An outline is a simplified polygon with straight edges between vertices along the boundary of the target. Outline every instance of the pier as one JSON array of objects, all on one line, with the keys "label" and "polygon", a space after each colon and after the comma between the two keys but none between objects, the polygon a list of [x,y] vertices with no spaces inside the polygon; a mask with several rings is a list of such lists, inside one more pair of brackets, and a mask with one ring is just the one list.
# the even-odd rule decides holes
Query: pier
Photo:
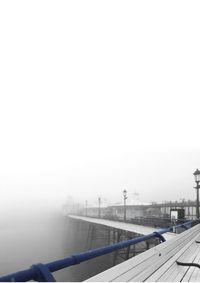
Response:
[{"label": "pier", "polygon": [[[130,231],[131,224],[124,223],[123,230],[126,233],[122,234],[125,236],[129,235],[130,238],[122,240],[121,235],[122,229],[119,229],[119,223],[114,223],[109,220],[102,222],[102,219],[81,218],[76,216],[69,216],[76,221],[90,221],[91,224],[97,224],[103,227],[108,227],[110,232],[112,228],[114,233],[110,233],[112,239],[116,241],[111,243],[106,246],[93,249],[61,259],[59,259],[53,262],[33,264],[29,269],[19,271],[15,273],[6,275],[0,277],[0,282],[22,282],[31,280],[38,281],[54,282],[55,280],[52,274],[54,272],[92,259],[104,255],[114,252],[115,254],[114,258],[116,263],[117,256],[120,256],[119,250],[125,250],[125,262],[120,264],[116,265],[117,270],[121,270],[120,272],[125,273],[123,268],[127,263],[129,267],[129,258],[131,253],[131,247],[135,247],[139,243],[145,243],[147,252],[148,251],[152,254],[153,250],[155,253],[155,257],[160,256],[161,252],[157,253],[157,247],[161,247],[162,243],[171,243],[171,241],[178,239],[179,235],[173,236],[168,232],[172,232],[172,226],[164,229],[159,229],[148,234],[131,238],[131,234],[128,233],[135,233]],[[191,231],[185,239],[189,239],[194,238],[198,240],[199,234],[199,225],[194,227],[195,229]],[[187,230],[191,225],[196,224],[191,221],[176,226],[176,229],[183,228]],[[107,270],[109,276],[108,277],[110,281],[115,281],[113,270],[112,268]],[[101,279],[106,273],[100,274],[90,279],[93,281],[105,281]],[[177,240],[178,242],[174,242],[174,247],[176,247],[176,253],[179,253],[179,245],[176,245],[180,241],[182,244],[182,240]],[[165,235],[171,235],[171,239],[166,240]],[[134,253],[130,256],[134,259],[138,256]],[[143,233],[148,233],[144,229],[144,226],[139,228],[143,229]],[[117,233],[118,237],[116,240],[116,228],[118,231]],[[146,254],[139,251],[140,255],[144,255]],[[188,243],[184,242],[184,247]],[[121,227],[123,224],[121,221],[120,223]],[[119,279],[121,282],[120,274],[119,275]],[[131,229],[135,231],[135,227]],[[144,270],[147,268],[143,266]],[[104,280],[108,282],[108,279]],[[137,225],[132,226],[136,227]],[[139,232],[142,233],[142,230]]]}]

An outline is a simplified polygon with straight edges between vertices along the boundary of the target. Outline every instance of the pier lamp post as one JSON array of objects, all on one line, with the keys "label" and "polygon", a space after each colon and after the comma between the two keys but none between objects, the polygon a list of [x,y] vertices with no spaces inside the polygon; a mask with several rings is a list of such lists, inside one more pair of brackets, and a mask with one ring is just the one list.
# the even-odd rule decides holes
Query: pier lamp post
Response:
[{"label": "pier lamp post", "polygon": [[195,179],[196,185],[196,187],[193,187],[196,189],[197,193],[196,208],[196,216],[199,221],[199,192],[200,184],[199,186],[200,180],[200,172],[197,168],[196,170],[193,174]]},{"label": "pier lamp post", "polygon": [[124,222],[126,222],[126,199],[128,198],[127,194],[127,190],[123,190],[123,194],[124,204]]},{"label": "pier lamp post", "polygon": [[87,212],[88,202],[86,199],[85,204],[85,214],[87,217]]},{"label": "pier lamp post", "polygon": [[101,218],[101,206],[100,208],[101,204],[101,199],[102,198],[98,197],[98,205],[99,203],[98,212],[98,217]]}]

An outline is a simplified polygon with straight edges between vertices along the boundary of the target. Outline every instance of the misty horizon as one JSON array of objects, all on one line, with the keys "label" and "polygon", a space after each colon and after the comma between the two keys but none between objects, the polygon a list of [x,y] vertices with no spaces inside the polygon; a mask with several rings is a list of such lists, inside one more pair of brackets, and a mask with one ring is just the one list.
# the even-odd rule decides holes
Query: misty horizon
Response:
[{"label": "misty horizon", "polygon": [[[194,184],[193,173],[198,161],[198,150],[169,150],[150,150],[142,152],[130,153],[118,158],[104,160],[85,162],[81,167],[80,165],[71,170],[50,172],[46,171],[44,175],[40,174],[40,177],[25,180],[21,177],[12,178],[12,182],[7,178],[1,178],[2,188],[1,207],[9,203],[13,205],[18,204],[22,204],[27,207],[29,202],[31,206],[55,209],[59,209],[65,202],[70,195],[75,202],[85,203],[86,198],[91,204],[98,203],[97,198],[100,196],[105,204],[110,204],[122,201],[122,189],[128,190],[128,201],[135,198],[143,202],[152,202],[173,201],[183,199],[188,199],[193,200],[196,196],[193,188]],[[68,178],[69,171],[71,173]]]},{"label": "misty horizon", "polygon": [[[193,4],[173,2],[173,9],[166,3],[145,1],[146,9],[139,3],[109,1],[104,9],[105,2],[95,4],[91,1],[79,2],[79,9],[72,3],[39,2],[31,3],[12,1],[12,8],[4,3],[0,12],[1,20],[6,29],[2,30],[1,61],[0,150],[0,185],[1,191],[0,206],[8,209],[16,207],[20,209],[21,204],[25,203],[34,208],[42,206],[59,209],[70,195],[79,202],[95,202],[99,196],[109,202],[121,202],[122,189],[126,189],[130,196],[137,192],[141,201],[145,202],[186,199],[195,199],[194,181],[192,173],[200,166],[200,136],[198,132],[199,110],[199,39],[197,39],[199,15]],[[183,13],[179,13],[181,7]]]}]

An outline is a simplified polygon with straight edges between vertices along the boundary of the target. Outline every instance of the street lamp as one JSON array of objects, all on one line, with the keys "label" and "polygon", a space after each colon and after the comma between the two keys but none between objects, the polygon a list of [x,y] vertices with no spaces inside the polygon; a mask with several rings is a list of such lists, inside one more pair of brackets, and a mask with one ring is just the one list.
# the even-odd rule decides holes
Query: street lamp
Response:
[{"label": "street lamp", "polygon": [[200,172],[197,168],[196,170],[193,174],[195,179],[196,185],[196,187],[193,187],[197,190],[197,194],[196,209],[196,216],[198,220],[199,218],[199,192],[200,184],[199,186],[200,178]]},{"label": "street lamp", "polygon": [[98,197],[98,202],[99,206],[98,211],[98,217],[101,218],[101,206],[100,208],[101,203],[101,199],[102,198]]},{"label": "street lamp", "polygon": [[126,222],[126,199],[128,198],[127,194],[127,190],[123,190],[123,194],[124,204],[124,222]]},{"label": "street lamp", "polygon": [[85,214],[87,217],[87,212],[88,202],[86,199],[85,204]]}]

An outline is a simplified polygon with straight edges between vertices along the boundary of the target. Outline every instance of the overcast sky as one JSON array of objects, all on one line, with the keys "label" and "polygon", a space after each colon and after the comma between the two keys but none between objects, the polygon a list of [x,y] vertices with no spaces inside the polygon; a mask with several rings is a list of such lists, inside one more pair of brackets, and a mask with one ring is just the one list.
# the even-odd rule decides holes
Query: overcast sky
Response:
[{"label": "overcast sky", "polygon": [[200,21],[200,5],[198,1],[103,1],[38,1],[0,1],[0,184],[1,204],[8,208],[14,202],[20,204],[26,203],[35,206],[41,203],[45,205],[62,204],[69,194],[79,201],[97,202],[98,196],[110,203],[122,200],[122,190],[126,188],[130,199],[136,191],[141,201],[157,201],[187,199],[195,199],[194,183],[192,174],[200,164],[200,135],[199,131],[200,105],[200,39],[199,35]]}]

